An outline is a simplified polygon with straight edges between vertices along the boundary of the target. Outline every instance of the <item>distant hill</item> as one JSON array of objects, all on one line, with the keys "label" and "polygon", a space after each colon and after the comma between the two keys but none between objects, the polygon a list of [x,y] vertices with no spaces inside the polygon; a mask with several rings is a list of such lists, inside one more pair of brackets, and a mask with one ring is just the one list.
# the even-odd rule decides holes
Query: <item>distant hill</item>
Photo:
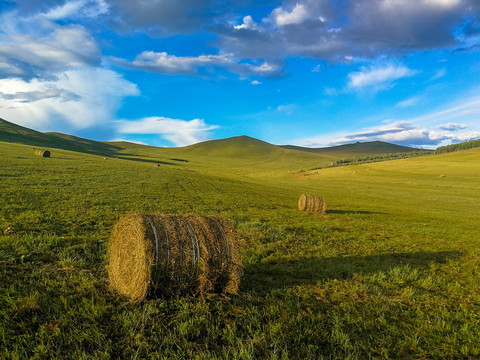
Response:
[{"label": "distant hill", "polygon": [[355,143],[323,148],[312,148],[289,145],[282,145],[282,147],[289,149],[309,152],[314,153],[318,153],[326,155],[331,154],[347,156],[361,156],[381,154],[385,154],[402,153],[416,151],[424,151],[426,150],[402,146],[380,141],[371,141],[373,142]]},{"label": "distant hill", "polygon": [[244,158],[261,155],[271,155],[279,150],[284,151],[277,146],[248,136],[243,135],[224,139],[207,141],[191,145],[183,148],[183,152],[188,153],[194,152],[203,154],[204,155],[219,155],[223,157]]},{"label": "distant hill", "polygon": [[59,133],[44,133],[14,124],[0,118],[0,141],[10,142],[28,145],[35,147],[55,148],[79,152],[98,155],[111,156],[123,149],[121,147],[101,142],[81,138],[70,135],[67,135]]},{"label": "distant hill", "polygon": [[29,145],[34,147],[55,148],[103,156],[110,156],[127,157],[133,160],[132,155],[138,161],[139,157],[160,158],[165,160],[186,159],[193,157],[203,157],[210,160],[216,158],[231,159],[237,161],[274,161],[282,159],[292,163],[298,162],[301,166],[316,162],[321,166],[333,161],[337,161],[341,159],[382,154],[389,154],[410,152],[420,150],[379,141],[343,145],[325,148],[310,148],[290,145],[278,146],[247,136],[238,136],[224,139],[207,141],[180,148],[163,148],[125,142],[100,142],[55,132],[43,133],[11,123],[0,118],[0,141],[12,142]]}]

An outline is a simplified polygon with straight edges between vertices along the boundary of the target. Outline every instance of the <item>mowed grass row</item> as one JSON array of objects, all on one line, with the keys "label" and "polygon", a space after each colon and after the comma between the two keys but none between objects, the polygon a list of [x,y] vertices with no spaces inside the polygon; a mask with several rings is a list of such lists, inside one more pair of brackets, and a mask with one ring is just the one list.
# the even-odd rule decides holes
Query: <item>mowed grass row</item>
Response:
[{"label": "mowed grass row", "polygon": [[[268,176],[268,163],[261,172],[231,173],[236,164],[227,159],[217,159],[210,165],[191,157],[188,164],[165,164],[155,168],[151,162],[113,159],[55,150],[51,159],[34,158],[31,147],[0,142],[0,358],[14,359],[33,358],[241,359],[402,358],[474,358],[480,356],[480,285],[480,239],[478,235],[480,212],[480,152],[476,150],[388,162],[319,170],[303,173],[285,171]],[[113,223],[124,213],[129,211],[175,213],[219,214],[230,218],[242,239],[245,270],[239,294],[229,299],[221,296],[150,300],[133,306],[109,291],[105,268],[107,243]],[[311,193],[326,197],[328,206],[327,217],[318,217],[296,210],[300,193]],[[286,166],[278,163],[272,165],[272,172]]]}]

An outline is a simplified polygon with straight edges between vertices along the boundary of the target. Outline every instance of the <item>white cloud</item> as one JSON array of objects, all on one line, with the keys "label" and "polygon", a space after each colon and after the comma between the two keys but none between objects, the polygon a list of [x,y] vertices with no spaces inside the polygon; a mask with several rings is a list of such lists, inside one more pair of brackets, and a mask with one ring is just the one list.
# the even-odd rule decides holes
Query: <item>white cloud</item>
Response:
[{"label": "white cloud", "polygon": [[405,100],[401,101],[396,104],[396,107],[404,108],[409,107],[416,106],[414,105],[418,104],[421,99],[420,97],[413,97]]},{"label": "white cloud", "polygon": [[100,125],[106,123],[115,117],[116,112],[121,105],[121,101],[127,96],[134,96],[139,94],[136,85],[124,79],[118,74],[110,70],[94,68],[82,68],[54,74],[53,80],[43,80],[35,79],[27,81],[18,78],[4,79],[0,81],[0,110],[3,118],[21,125],[43,131],[57,131],[68,132]]},{"label": "white cloud", "polygon": [[232,54],[185,56],[181,57],[162,52],[145,51],[135,57],[132,62],[122,59],[116,58],[112,58],[113,61],[122,66],[133,69],[169,75],[205,76],[204,72],[213,73],[216,67],[224,68],[233,73],[247,76],[251,75],[267,77],[277,77],[283,75],[283,62],[265,61],[259,65],[248,63],[239,63]]},{"label": "white cloud", "polygon": [[248,15],[243,18],[243,22],[241,25],[237,25],[233,27],[237,30],[246,29],[259,29],[259,27],[254,21],[251,16]]},{"label": "white cloud", "polygon": [[385,120],[384,125],[374,126],[349,133],[324,134],[307,138],[291,141],[292,144],[314,147],[323,147],[356,142],[377,141],[384,141],[406,146],[421,148],[433,148],[444,145],[480,138],[480,97],[476,96],[449,103],[444,107],[422,115],[401,120]]},{"label": "white cloud", "polygon": [[468,128],[468,126],[464,124],[450,123],[446,123],[448,124],[443,124],[438,126],[437,128],[442,130],[451,131],[453,132],[454,131],[462,130]]},{"label": "white cloud", "polygon": [[126,66],[130,68],[159,73],[170,75],[189,75],[194,76],[199,74],[198,72],[199,68],[219,66],[226,66],[230,65],[234,62],[231,57],[227,55],[201,55],[197,57],[190,56],[180,57],[163,52],[145,51],[138,55],[137,55],[134,61],[130,63],[124,60],[119,59],[115,59],[115,61],[122,65]]},{"label": "white cloud", "polygon": [[218,126],[206,124],[203,119],[194,119],[189,121],[177,119],[173,119],[162,117],[149,117],[131,121],[123,120],[117,121],[117,131],[124,134],[155,134],[174,143],[177,146],[184,146],[203,141],[208,140],[208,132],[218,128]]},{"label": "white cloud", "polygon": [[262,83],[260,81],[254,80],[252,82],[251,80],[251,85],[261,85]]},{"label": "white cloud", "polygon": [[280,7],[273,10],[272,14],[274,18],[277,25],[282,26],[293,24],[297,24],[302,22],[309,17],[309,13],[305,5],[297,3],[295,7],[289,12]]},{"label": "white cloud", "polygon": [[433,128],[416,125],[407,121],[398,121],[393,123],[384,125],[367,128],[357,132],[346,134],[314,137],[296,141],[295,143],[311,147],[318,147],[339,145],[358,142],[382,141],[410,147],[423,148],[435,148],[447,144],[465,141],[480,137],[480,131],[474,129],[466,126],[448,128],[437,127]]},{"label": "white cloud", "polygon": [[49,75],[54,72],[90,65],[96,65],[100,63],[101,53],[96,42],[83,26],[73,24],[59,25],[41,15],[26,18],[18,16],[17,12],[8,12],[0,15],[0,62],[4,64],[0,68],[0,77],[19,76],[26,78],[32,78],[38,76]]},{"label": "white cloud", "polygon": [[360,89],[364,88],[377,89],[375,90],[391,87],[395,81],[405,77],[409,77],[415,75],[417,72],[404,66],[388,65],[387,66],[366,68],[364,67],[358,72],[353,72],[348,75],[348,87],[352,89]]},{"label": "white cloud", "polygon": [[109,10],[109,5],[103,0],[77,0],[73,1],[68,1],[56,7],[52,8],[42,15],[49,19],[54,20],[58,20],[68,18],[74,18],[82,16],[89,17],[97,17],[101,15],[107,14]]}]

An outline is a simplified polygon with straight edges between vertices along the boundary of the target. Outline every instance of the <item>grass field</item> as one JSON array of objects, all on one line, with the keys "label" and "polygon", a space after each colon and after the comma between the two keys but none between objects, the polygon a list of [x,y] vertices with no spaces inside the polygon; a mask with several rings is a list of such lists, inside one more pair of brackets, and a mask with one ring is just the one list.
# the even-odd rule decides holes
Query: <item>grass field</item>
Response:
[{"label": "grass field", "polygon": [[[331,160],[324,155],[282,149],[273,151],[267,147],[261,157],[246,149],[240,158],[232,148],[221,155],[213,149],[164,149],[130,148],[112,158],[52,149],[52,158],[34,158],[31,146],[0,142],[0,358],[13,359],[120,359],[468,359],[480,357],[480,149],[384,162],[307,171]],[[108,290],[106,271],[106,249],[112,225],[124,212],[145,212],[219,214],[230,218],[242,240],[242,256],[245,268],[239,294],[230,298],[216,296],[150,300],[133,306]],[[297,211],[297,201],[302,192],[326,197],[329,210],[324,218]]]}]

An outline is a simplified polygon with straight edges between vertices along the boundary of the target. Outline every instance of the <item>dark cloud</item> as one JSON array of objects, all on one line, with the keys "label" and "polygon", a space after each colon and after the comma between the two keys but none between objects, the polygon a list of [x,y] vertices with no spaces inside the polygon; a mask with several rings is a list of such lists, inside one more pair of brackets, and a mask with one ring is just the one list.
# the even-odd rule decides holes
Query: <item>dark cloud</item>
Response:
[{"label": "dark cloud", "polygon": [[400,55],[412,51],[458,46],[462,42],[454,32],[460,28],[466,17],[472,19],[463,30],[465,34],[473,34],[477,29],[476,25],[480,16],[480,5],[472,0],[422,0],[414,2],[405,0],[346,0],[338,2],[330,1],[288,1],[274,10],[261,21],[255,23],[247,17],[236,27],[224,27],[218,29],[219,38],[216,44],[221,48],[248,58],[302,56],[327,60],[331,62],[347,61],[352,57],[376,57],[382,54]]},{"label": "dark cloud", "polygon": [[148,1],[136,0],[110,0],[111,10],[113,16],[112,23],[116,28],[124,31],[128,31],[142,29],[158,36],[164,36],[179,33],[191,33],[196,31],[203,26],[221,20],[229,11],[233,5],[233,1],[209,0],[152,0]]}]

